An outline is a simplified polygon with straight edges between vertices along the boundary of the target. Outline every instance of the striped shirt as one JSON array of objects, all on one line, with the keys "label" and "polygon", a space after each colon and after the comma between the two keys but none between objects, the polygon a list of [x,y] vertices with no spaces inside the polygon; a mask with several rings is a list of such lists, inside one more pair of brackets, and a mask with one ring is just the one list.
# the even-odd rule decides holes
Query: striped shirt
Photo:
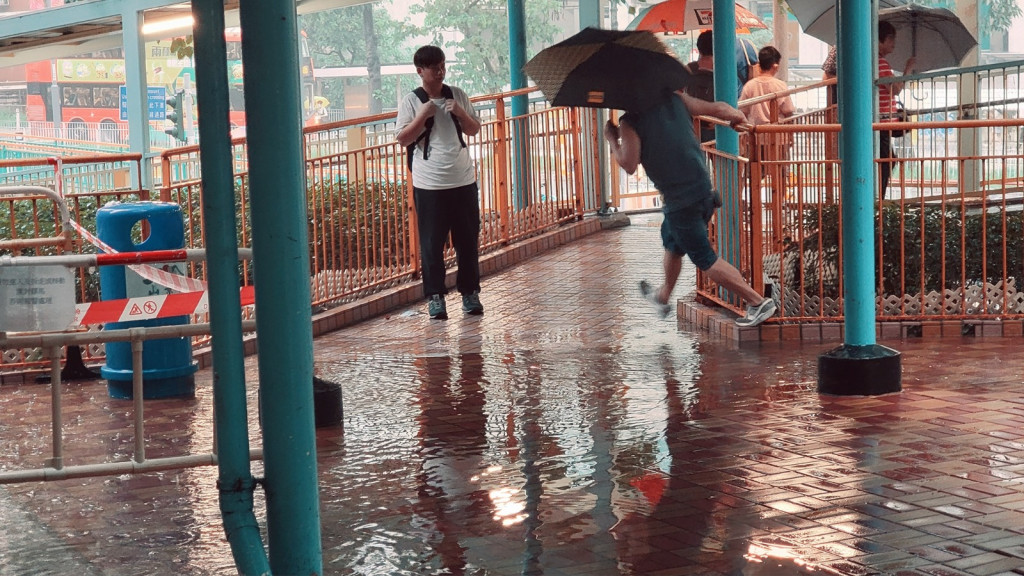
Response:
[{"label": "striped shirt", "polygon": [[[896,121],[894,117],[897,111],[896,100],[893,94],[893,84],[880,84],[878,88],[879,114],[880,121]],[[894,76],[891,66],[885,58],[879,57],[879,63],[878,78],[880,79]]]}]

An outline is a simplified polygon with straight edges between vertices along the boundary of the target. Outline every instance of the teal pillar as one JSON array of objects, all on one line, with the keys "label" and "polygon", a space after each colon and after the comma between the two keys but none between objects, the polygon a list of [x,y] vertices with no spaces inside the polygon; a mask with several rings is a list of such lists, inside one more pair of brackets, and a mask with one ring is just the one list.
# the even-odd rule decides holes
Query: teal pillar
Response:
[{"label": "teal pillar", "polygon": [[274,574],[322,575],[322,560],[314,418],[310,272],[305,178],[296,8],[293,0],[266,0],[241,4],[240,15],[244,66],[244,79],[252,219],[261,411],[263,429],[269,558]]},{"label": "teal pillar", "polygon": [[[517,211],[529,206],[530,165],[529,160],[529,126],[524,117],[528,111],[528,98],[524,95],[513,97],[511,101],[513,162],[513,206]],[[526,59],[525,0],[507,0],[509,31],[510,90],[518,90],[527,86],[527,78],[523,69]]]},{"label": "teal pillar", "polygon": [[[734,0],[714,0],[713,7],[714,18],[713,29],[713,38],[715,99],[729,104],[735,107],[737,103],[737,87],[735,47],[736,43],[735,4]],[[718,254],[733,266],[740,267],[740,216],[738,212],[740,188],[738,178],[723,178],[719,176],[718,183],[723,200],[723,206],[718,215]],[[738,153],[739,143],[738,133],[730,127],[718,125],[716,129],[716,149],[734,157]],[[721,160],[729,164],[721,174],[738,174],[739,170],[735,160]],[[724,294],[726,290],[719,289]]]},{"label": "teal pillar", "polygon": [[872,395],[901,391],[900,354],[875,342],[875,201],[877,193],[874,147],[876,135],[872,128],[873,109],[876,96],[874,84],[863,80],[877,76],[874,54],[876,41],[871,29],[874,11],[871,0],[839,0],[837,15],[841,41],[838,47],[838,85],[842,124],[840,143],[842,170],[842,233],[844,292],[844,345],[819,356],[819,392],[843,395]]},{"label": "teal pillar", "polygon": [[[597,166],[593,167],[600,176],[597,182],[599,198],[601,198],[599,214],[603,215],[607,214],[610,203],[609,172],[609,154],[606,141],[600,136],[597,140],[598,151]],[[600,0],[579,0],[579,18],[580,30],[590,27],[601,28]],[[600,135],[608,115],[605,110],[599,109],[597,113],[597,120],[596,133]]]},{"label": "teal pillar", "polygon": [[233,169],[229,129],[228,77],[224,31],[224,0],[196,0],[192,4],[197,100],[205,121],[199,124],[204,233],[207,253],[207,267],[213,362],[213,397],[217,443],[219,500],[226,535],[239,573],[249,575],[271,573],[253,507],[253,497],[256,483],[251,471],[249,455],[249,437],[238,272],[237,224]]},{"label": "teal pillar", "polygon": [[579,24],[581,30],[588,27],[601,28],[600,5],[600,0],[579,0]]},{"label": "teal pillar", "polygon": [[[129,148],[132,152],[141,154],[144,160],[143,167],[147,165],[150,154],[150,144],[148,108],[147,79],[145,61],[145,41],[141,34],[141,30],[144,23],[144,15],[134,7],[125,5],[121,14],[122,22],[122,34],[125,68],[125,78],[129,124]],[[153,189],[152,172],[146,168],[140,172],[133,163],[130,170],[133,181],[139,178],[143,189],[149,190]],[[60,110],[59,89],[54,83],[52,94],[54,109]],[[54,126],[61,126],[59,113],[54,113]]]},{"label": "teal pillar", "polygon": [[[714,0],[713,7],[714,20],[713,25],[713,36],[715,99],[729,104],[735,107],[737,103],[738,83],[736,75],[736,66],[735,47],[736,43],[735,4],[734,0]],[[738,150],[738,133],[726,126],[716,126],[716,148],[728,154],[736,154]],[[721,73],[727,70],[731,73]]]}]

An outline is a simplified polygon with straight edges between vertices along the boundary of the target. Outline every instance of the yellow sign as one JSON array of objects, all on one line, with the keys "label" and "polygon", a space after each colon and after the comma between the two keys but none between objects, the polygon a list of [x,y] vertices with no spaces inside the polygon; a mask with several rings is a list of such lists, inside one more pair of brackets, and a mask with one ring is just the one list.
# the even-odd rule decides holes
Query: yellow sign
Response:
[{"label": "yellow sign", "polygon": [[125,69],[123,61],[118,59],[57,59],[56,64],[58,81],[92,82],[99,83],[115,83],[120,84],[125,82]]}]

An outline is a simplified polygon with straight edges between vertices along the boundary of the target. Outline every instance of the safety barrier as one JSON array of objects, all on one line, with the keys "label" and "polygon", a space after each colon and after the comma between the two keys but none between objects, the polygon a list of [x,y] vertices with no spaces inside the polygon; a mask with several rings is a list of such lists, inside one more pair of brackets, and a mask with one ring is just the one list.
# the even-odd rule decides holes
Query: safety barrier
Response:
[{"label": "safety barrier", "polygon": [[[146,455],[145,418],[145,405],[143,399],[143,344],[146,340],[169,338],[195,338],[209,334],[209,324],[188,324],[188,325],[125,329],[83,333],[75,332],[40,334],[10,335],[0,332],[0,349],[43,349],[49,367],[51,402],[51,456],[37,467],[14,470],[7,469],[0,471],[0,484],[146,472],[212,465],[217,463],[216,442],[206,454],[186,454],[148,459]],[[133,396],[132,422],[133,448],[131,459],[127,461],[100,462],[66,465],[67,456],[64,450],[64,411],[62,403],[61,349],[70,346],[83,346],[111,342],[129,342],[132,350]],[[255,321],[244,321],[243,330],[255,331]],[[254,460],[262,457],[262,450],[252,449],[249,457]]]}]

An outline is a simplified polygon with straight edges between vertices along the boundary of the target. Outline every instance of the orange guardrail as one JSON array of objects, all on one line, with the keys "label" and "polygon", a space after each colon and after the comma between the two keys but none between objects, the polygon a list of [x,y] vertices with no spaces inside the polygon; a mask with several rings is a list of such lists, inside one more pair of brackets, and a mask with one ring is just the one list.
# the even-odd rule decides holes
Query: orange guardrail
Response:
[{"label": "orange guardrail", "polygon": [[[406,172],[406,150],[393,141],[394,113],[303,129],[306,142],[306,188],[310,233],[312,306],[329,307],[411,279],[418,273],[419,261],[411,188]],[[579,218],[603,205],[598,194],[596,111],[536,106],[523,117],[508,118],[507,105],[510,95],[528,95],[536,90],[526,89],[514,93],[474,98],[484,120],[479,134],[466,140],[478,168],[481,210],[481,254],[493,251]],[[111,200],[127,201],[149,199],[149,193],[126,179],[140,172],[138,154],[63,159],[58,179],[53,161],[18,160],[0,164],[20,169],[3,176],[13,182],[52,185],[60,181],[73,218],[93,230],[96,209]],[[185,248],[203,248],[202,188],[198,145],[164,151],[149,169],[153,171],[157,199],[181,204],[185,218]],[[56,228],[52,210],[40,206],[38,198],[0,199],[0,217],[11,223],[35,221],[49,222],[13,232],[0,225],[0,238],[40,235],[45,228]],[[234,139],[233,146],[239,246],[251,246],[248,174],[244,139]],[[5,351],[0,358],[0,370],[11,370],[45,366],[45,360],[35,351]],[[78,270],[80,302],[98,300],[98,282],[95,272]],[[189,262],[187,275],[206,280],[206,262]],[[239,265],[241,285],[251,285],[251,265],[246,261]],[[103,353],[99,348],[88,351],[85,359],[95,359]],[[76,236],[71,250],[87,249]],[[447,251],[449,264],[454,264],[454,251]]]}]

